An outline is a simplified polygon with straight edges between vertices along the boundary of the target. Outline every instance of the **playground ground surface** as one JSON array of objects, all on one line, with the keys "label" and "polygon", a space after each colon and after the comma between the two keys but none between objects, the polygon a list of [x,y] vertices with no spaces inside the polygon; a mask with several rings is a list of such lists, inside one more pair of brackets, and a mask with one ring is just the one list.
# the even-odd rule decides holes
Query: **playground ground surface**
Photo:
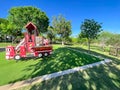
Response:
[{"label": "playground ground surface", "polygon": [[[48,57],[37,59],[24,60],[17,62],[14,60],[10,60],[12,61],[5,60],[5,52],[0,52],[0,71],[2,71],[2,73],[0,73],[0,85],[4,85],[10,83],[12,83],[30,78],[31,78],[42,75],[52,73],[58,71],[64,70],[72,68],[79,66],[81,66],[92,63],[97,62],[101,60],[100,58],[92,57],[94,56],[87,55],[83,53],[77,52],[70,50],[65,47],[60,47],[60,45],[54,45],[54,54]],[[63,89],[75,89],[73,90],[80,89],[112,89],[116,90],[120,88],[120,60],[116,58],[108,56],[108,55],[97,53],[93,51],[92,54],[98,55],[102,55],[102,57],[109,58],[113,60],[113,62],[109,65],[102,65],[98,67],[91,68],[81,72],[75,72],[77,73],[62,76],[39,83],[34,85],[21,88],[21,90],[23,89],[28,90],[28,89],[32,90],[37,89],[37,90],[42,89],[51,89],[56,90]],[[78,47],[71,47],[73,48],[82,51],[86,52],[86,50],[82,48]]]},{"label": "playground ground surface", "polygon": [[[107,53],[109,52],[103,52],[99,50],[95,49],[92,49],[91,54],[98,56],[100,56],[104,58],[108,58],[112,60],[112,63],[107,64],[98,66],[96,67],[90,68],[83,71],[81,71],[66,75],[55,78],[35,84],[36,85],[31,85],[18,89],[19,90],[49,90],[47,89],[52,90],[120,90],[120,58],[117,57],[117,59],[115,56],[111,56]],[[81,46],[83,47],[81,47],[75,46],[71,48],[77,50],[84,52],[87,52],[86,47]]]},{"label": "playground ground surface", "polygon": [[65,47],[60,47],[60,45],[53,45],[54,49],[54,51],[52,55],[48,57],[40,58],[33,58],[22,60],[16,62],[15,60],[6,60],[5,57],[5,52],[0,52],[0,71],[2,71],[2,73],[0,73],[0,85],[3,85],[16,82],[18,81],[25,80],[30,78],[34,78],[34,77],[43,75],[48,74],[55,72],[56,72],[69,69],[76,67],[85,65],[96,62],[101,61],[102,59],[89,55],[82,53],[77,52],[72,50],[70,50]]}]

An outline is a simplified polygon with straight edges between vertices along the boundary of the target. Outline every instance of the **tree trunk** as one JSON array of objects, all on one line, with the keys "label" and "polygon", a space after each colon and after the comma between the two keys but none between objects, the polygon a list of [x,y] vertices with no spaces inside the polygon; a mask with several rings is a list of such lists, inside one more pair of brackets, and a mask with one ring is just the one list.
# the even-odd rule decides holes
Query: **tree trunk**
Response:
[{"label": "tree trunk", "polygon": [[62,45],[64,45],[64,41],[62,39]]},{"label": "tree trunk", "polygon": [[88,54],[90,51],[90,40],[88,38]]},{"label": "tree trunk", "polygon": [[12,35],[12,45],[14,42],[13,36]]},{"label": "tree trunk", "polygon": [[52,37],[50,43],[51,45],[52,43]]}]

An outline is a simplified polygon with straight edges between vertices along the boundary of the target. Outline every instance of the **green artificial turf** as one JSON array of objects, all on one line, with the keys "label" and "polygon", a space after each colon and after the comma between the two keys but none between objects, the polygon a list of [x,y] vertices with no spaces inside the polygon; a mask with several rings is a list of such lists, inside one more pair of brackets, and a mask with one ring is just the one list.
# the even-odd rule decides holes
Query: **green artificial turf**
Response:
[{"label": "green artificial turf", "polygon": [[0,52],[0,85],[8,84],[9,83],[13,83],[17,81],[26,80],[24,79],[32,78],[38,76],[47,74],[64,70],[76,67],[81,66],[92,63],[100,61],[101,59],[95,57],[82,53],[77,52],[72,50],[70,50],[65,47],[61,47],[57,45],[52,46],[54,47],[54,52],[51,56],[42,58],[35,59],[34,57],[34,59],[22,60],[17,62],[14,60],[5,60],[5,52]]}]

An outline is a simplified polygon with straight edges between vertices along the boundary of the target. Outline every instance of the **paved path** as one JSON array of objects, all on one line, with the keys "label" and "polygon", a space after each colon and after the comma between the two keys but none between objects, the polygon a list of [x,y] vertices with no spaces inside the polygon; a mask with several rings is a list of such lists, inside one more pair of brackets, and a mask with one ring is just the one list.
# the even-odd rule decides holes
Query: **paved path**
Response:
[{"label": "paved path", "polygon": [[0,52],[6,51],[5,50],[5,48],[1,48],[0,46]]}]

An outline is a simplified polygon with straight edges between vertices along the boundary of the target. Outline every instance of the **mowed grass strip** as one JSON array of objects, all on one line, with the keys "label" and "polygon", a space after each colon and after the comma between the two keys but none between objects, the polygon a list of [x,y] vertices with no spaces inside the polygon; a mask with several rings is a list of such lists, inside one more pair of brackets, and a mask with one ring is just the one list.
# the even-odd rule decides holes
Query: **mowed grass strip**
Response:
[{"label": "mowed grass strip", "polygon": [[10,45],[15,46],[17,45],[15,44],[13,44],[9,42],[4,43],[6,42],[0,42],[0,47],[3,48],[4,48]]},{"label": "mowed grass strip", "polygon": [[[120,59],[118,59],[111,57],[107,55],[101,54],[97,52],[93,52],[92,50],[91,54],[93,54],[104,57],[104,58],[108,58],[112,59],[112,62],[108,64],[102,65],[81,71],[75,73],[62,76],[45,81],[42,82],[34,85],[32,85],[18,89],[21,90],[120,90]],[[72,48],[78,50],[79,50],[83,52],[87,52],[88,51],[84,49],[77,47],[79,48]]]},{"label": "mowed grass strip", "polygon": [[120,90],[120,63],[116,64],[114,63],[110,63],[112,64],[101,65],[97,67],[92,68],[84,70],[85,71],[80,71],[75,73],[62,76],[55,78],[45,81],[42,82],[34,85],[30,85],[19,89],[17,90]]},{"label": "mowed grass strip", "polygon": [[88,55],[71,50],[67,49],[68,48],[62,47],[60,48],[59,46],[55,45],[54,46],[54,52],[51,56],[43,58],[35,59],[26,60],[22,60],[18,62],[17,62],[14,60],[5,60],[5,52],[0,52],[0,72],[1,70],[0,75],[0,85],[2,85],[10,83],[14,83],[14,82],[23,80],[31,78],[42,75],[49,74],[51,73],[60,71],[73,68],[76,67],[81,66],[92,63],[100,61],[101,59]]}]

